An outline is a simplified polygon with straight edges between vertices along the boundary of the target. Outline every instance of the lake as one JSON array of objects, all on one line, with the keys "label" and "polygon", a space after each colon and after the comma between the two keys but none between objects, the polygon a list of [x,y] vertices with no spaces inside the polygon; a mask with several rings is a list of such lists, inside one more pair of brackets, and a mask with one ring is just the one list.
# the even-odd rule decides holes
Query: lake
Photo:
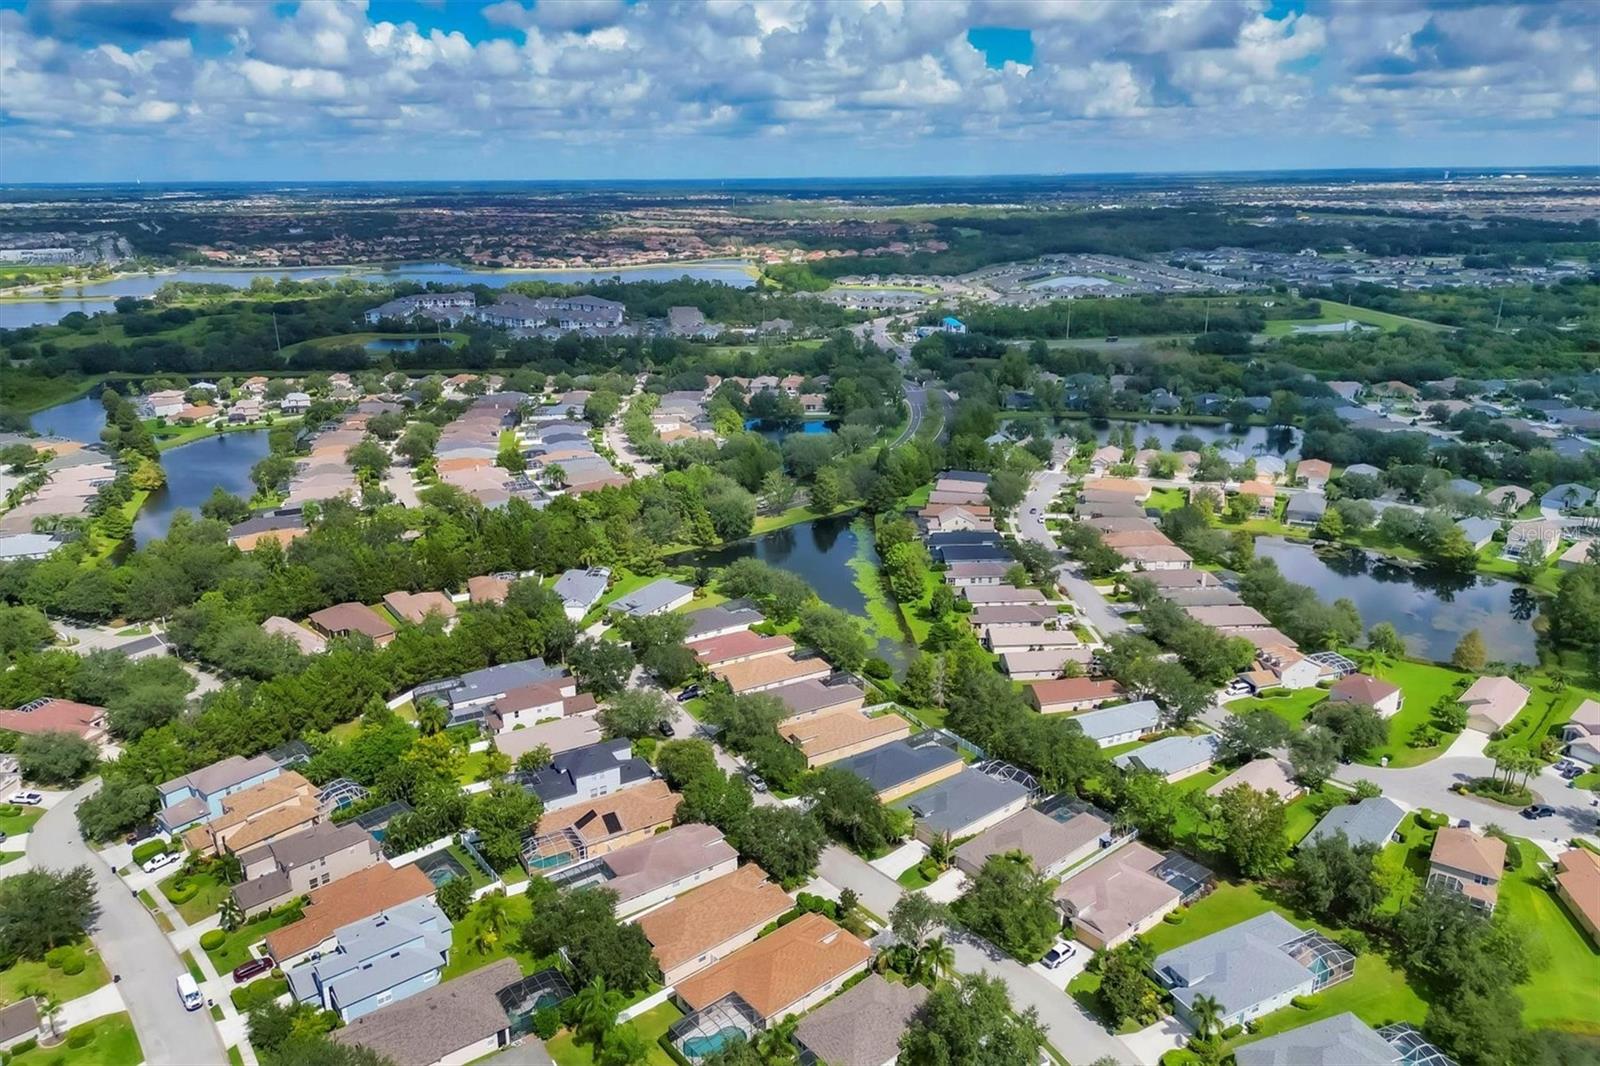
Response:
[{"label": "lake", "polygon": [[217,486],[248,501],[256,491],[249,475],[252,467],[269,454],[268,432],[264,430],[248,430],[220,434],[195,441],[164,452],[161,458],[167,481],[164,487],[151,493],[134,522],[134,539],[139,545],[164,537],[176,512],[184,508],[198,515],[200,506]]},{"label": "lake", "polygon": [[685,276],[699,280],[717,281],[735,288],[751,288],[755,282],[744,260],[724,259],[689,263],[603,269],[479,270],[442,262],[402,264],[387,268],[357,267],[305,267],[266,269],[226,269],[192,268],[63,286],[63,300],[27,299],[0,302],[0,329],[54,324],[75,310],[88,314],[112,310],[116,296],[151,296],[168,281],[216,284],[245,288],[258,278],[310,281],[349,277],[378,282],[404,281],[461,285],[478,284],[499,288],[515,281],[535,280],[575,284],[620,277],[627,282],[676,280]]},{"label": "lake", "polygon": [[100,389],[92,389],[89,393],[77,399],[48,408],[32,415],[29,421],[32,428],[41,434],[89,443],[99,443],[100,434],[106,423],[106,412],[100,400]]},{"label": "lake", "polygon": [[745,426],[746,431],[753,431],[775,443],[780,443],[786,437],[793,434],[808,435],[820,435],[832,433],[834,427],[825,419],[806,419],[799,428],[789,429],[771,426],[759,419],[746,419]]},{"label": "lake", "polygon": [[[672,561],[690,563],[698,567],[720,568],[738,559],[753,557],[802,577],[822,601],[864,619],[867,613],[865,599],[855,583],[855,573],[849,565],[858,548],[858,536],[852,528],[853,516],[845,515],[818,519],[788,527],[717,549],[686,553]],[[904,641],[879,638],[876,654],[894,665],[897,674],[903,673],[910,647]],[[874,549],[872,556],[875,566],[878,558]]]},{"label": "lake", "polygon": [[1410,655],[1436,661],[1448,661],[1461,637],[1470,629],[1479,629],[1491,659],[1536,663],[1536,639],[1531,623],[1538,605],[1530,593],[1515,583],[1470,575],[1446,574],[1422,568],[1404,567],[1355,549],[1321,553],[1309,546],[1275,538],[1257,538],[1256,555],[1273,559],[1286,579],[1312,587],[1324,602],[1346,597],[1355,604],[1367,629],[1380,622],[1389,621],[1406,641]]},{"label": "lake", "polygon": [[[1287,460],[1298,459],[1301,431],[1290,428],[1251,426],[1241,429],[1223,424],[1190,424],[1140,421],[1133,424],[1135,447],[1142,447],[1147,437],[1157,437],[1163,450],[1171,450],[1173,441],[1186,433],[1196,437],[1206,444],[1215,444],[1220,448],[1234,447],[1248,455],[1274,455]],[[1108,424],[1095,423],[1097,439],[1104,444],[1113,431],[1120,432],[1126,421],[1113,421]]]}]

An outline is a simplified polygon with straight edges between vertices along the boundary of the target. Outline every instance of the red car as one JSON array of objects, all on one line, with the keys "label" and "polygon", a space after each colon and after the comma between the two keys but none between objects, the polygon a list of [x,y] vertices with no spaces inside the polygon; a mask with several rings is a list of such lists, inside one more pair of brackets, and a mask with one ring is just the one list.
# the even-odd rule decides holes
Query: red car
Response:
[{"label": "red car", "polygon": [[269,957],[250,960],[237,966],[232,972],[232,976],[235,983],[242,983],[256,976],[267,972],[275,967],[275,961]]}]

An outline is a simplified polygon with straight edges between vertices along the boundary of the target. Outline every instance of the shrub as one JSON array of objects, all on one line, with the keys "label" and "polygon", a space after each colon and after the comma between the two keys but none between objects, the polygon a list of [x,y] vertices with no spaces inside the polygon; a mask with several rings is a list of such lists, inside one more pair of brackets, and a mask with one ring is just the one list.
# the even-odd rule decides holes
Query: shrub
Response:
[{"label": "shrub", "polygon": [[66,1043],[69,1048],[78,1049],[85,1047],[93,1041],[94,1033],[89,1029],[81,1027],[70,1031]]},{"label": "shrub", "polygon": [[45,961],[48,967],[54,969],[61,969],[70,958],[77,953],[77,948],[70,944],[64,944],[49,950],[45,955]]},{"label": "shrub", "polygon": [[38,1045],[37,1038],[30,1037],[16,1044],[10,1049],[10,1053],[13,1058],[23,1055],[36,1049]]},{"label": "shrub", "polygon": [[226,939],[227,935],[222,929],[211,929],[202,934],[199,940],[199,945],[203,951],[213,951],[222,946]]},{"label": "shrub", "polygon": [[75,976],[83,973],[86,968],[86,958],[81,954],[75,954],[64,962],[61,968],[64,975],[69,976]]},{"label": "shrub", "polygon": [[132,861],[139,865],[158,855],[163,854],[168,850],[167,842],[160,840],[151,840],[137,846],[132,850]]},{"label": "shrub", "polygon": [[1225,1028],[1221,1036],[1226,1040],[1232,1040],[1243,1034],[1244,1029],[1242,1025],[1236,1024]]},{"label": "shrub", "polygon": [[888,662],[878,657],[872,657],[867,660],[863,667],[863,672],[869,677],[881,680],[887,679],[893,676],[892,668]]},{"label": "shrub", "polygon": [[1371,940],[1365,932],[1355,929],[1349,929],[1339,933],[1334,939],[1353,954],[1358,956],[1371,951]]},{"label": "shrub", "polygon": [[1449,818],[1443,813],[1425,809],[1415,812],[1415,820],[1420,827],[1427,829],[1440,829],[1449,823]]},{"label": "shrub", "polygon": [[1304,1010],[1311,1010],[1315,1005],[1314,997],[1308,996],[1297,996],[1292,998],[1291,1003],[1294,1008]]},{"label": "shrub", "polygon": [[1172,911],[1163,916],[1163,923],[1171,925],[1180,925],[1184,920],[1184,915],[1179,911]]},{"label": "shrub", "polygon": [[21,812],[18,806],[11,804],[0,804],[0,817],[17,817]]},{"label": "shrub", "polygon": [[531,1027],[536,1036],[543,1040],[550,1040],[561,1027],[561,1015],[559,1009],[554,1006],[547,1006],[535,1012],[532,1019]]},{"label": "shrub", "polygon": [[163,886],[163,893],[173,905],[180,905],[189,901],[198,893],[200,885],[192,880],[185,878]]}]

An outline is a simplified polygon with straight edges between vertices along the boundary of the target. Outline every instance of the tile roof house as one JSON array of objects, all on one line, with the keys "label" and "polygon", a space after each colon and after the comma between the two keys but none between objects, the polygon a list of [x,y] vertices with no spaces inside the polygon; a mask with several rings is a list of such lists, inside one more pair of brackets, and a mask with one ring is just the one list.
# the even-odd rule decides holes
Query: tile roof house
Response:
[{"label": "tile roof house", "polygon": [[1018,850],[1024,853],[1042,876],[1051,877],[1094,853],[1112,830],[1109,823],[1092,813],[1075,814],[1064,821],[1049,816],[1034,808],[1027,807],[958,847],[955,853],[955,864],[970,876],[975,876],[991,857]]},{"label": "tile roof house", "polygon": [[1556,866],[1557,895],[1587,932],[1591,941],[1600,948],[1600,855],[1583,848],[1574,848],[1560,854]]},{"label": "tile roof house", "polygon": [[682,797],[671,791],[665,781],[653,779],[637,785],[547,812],[539,820],[535,834],[545,842],[538,852],[545,859],[568,854],[576,859],[597,857],[644,840],[671,826]]},{"label": "tile roof house", "polygon": [[1055,901],[1078,938],[1097,951],[1112,948],[1156,926],[1163,916],[1180,905],[1183,893],[1154,874],[1165,860],[1162,855],[1136,841],[1125,845],[1064,881],[1054,892]]},{"label": "tile roof house", "polygon": [[1498,887],[1505,865],[1507,845],[1498,838],[1475,833],[1469,829],[1446,826],[1438,830],[1430,857],[1427,885],[1461,893],[1475,906],[1492,913],[1497,903]]},{"label": "tile roof house", "polygon": [[1403,707],[1403,694],[1399,687],[1391,683],[1360,673],[1351,673],[1342,678],[1329,689],[1328,702],[1345,702],[1371,706],[1386,718],[1396,714]]},{"label": "tile roof house", "polygon": [[855,1066],[892,1066],[899,1057],[899,1041],[928,997],[929,991],[920,985],[893,983],[874,973],[834,999],[806,1015],[793,1032],[794,1041],[811,1060]]},{"label": "tile roof house", "polygon": [[1125,692],[1119,683],[1108,679],[1070,678],[1029,683],[1026,694],[1029,702],[1036,710],[1046,714],[1069,713],[1095,707],[1122,696]]},{"label": "tile roof house", "polygon": [[884,713],[869,717],[858,710],[846,710],[808,716],[789,720],[779,726],[779,734],[798,747],[806,757],[808,767],[822,766],[910,736],[911,724],[896,713]]},{"label": "tile roof house", "polygon": [[0,729],[27,735],[36,735],[44,733],[69,733],[97,745],[103,742],[107,733],[106,708],[65,699],[45,697],[26,702],[13,709],[0,710]]},{"label": "tile roof house", "polygon": [[1403,1058],[1401,1052],[1352,1013],[1346,1012],[1243,1045],[1234,1053],[1235,1066],[1398,1066],[1405,1061],[1421,1063],[1429,1060]]},{"label": "tile roof house", "polygon": [[1600,700],[1592,699],[1585,699],[1579,705],[1562,728],[1563,739],[1570,741],[1600,736]]},{"label": "tile roof house", "polygon": [[329,638],[360,634],[368,637],[380,647],[392,641],[395,635],[395,628],[370,608],[360,603],[347,602],[316,611],[309,616],[308,620],[313,627]]},{"label": "tile roof house", "polygon": [[1294,769],[1286,760],[1272,757],[1261,757],[1248,762],[1208,788],[1207,795],[1217,796],[1239,785],[1245,785],[1263,794],[1273,791],[1282,802],[1289,803],[1306,791],[1294,778]]},{"label": "tile roof house", "polygon": [[338,825],[320,823],[305,830],[242,853],[238,857],[245,880],[231,889],[232,897],[246,916],[269,910],[324,885],[367,868],[381,859],[381,846],[369,832],[354,821]]},{"label": "tile roof house", "polygon": [[711,673],[728,684],[735,694],[761,692],[808,680],[820,680],[831,675],[834,669],[826,660],[819,658],[796,659],[791,655],[776,655],[742,660],[711,667]]},{"label": "tile roof house", "polygon": [[1209,734],[1195,736],[1177,735],[1163,738],[1144,747],[1115,757],[1112,762],[1126,770],[1155,772],[1167,780],[1174,782],[1209,768],[1216,757],[1219,742],[1216,736]]},{"label": "tile roof house", "polygon": [[301,831],[321,821],[317,789],[298,772],[288,771],[248,788],[224,797],[221,802],[222,814],[190,829],[184,835],[185,845],[204,855],[220,856],[226,853],[238,854]]},{"label": "tile roof house", "polygon": [[738,867],[738,854],[715,827],[689,822],[601,857],[593,871],[580,870],[576,880],[558,878],[562,884],[595,884],[617,894],[616,912],[619,918],[646,910],[666,902],[691,889],[732,873]]},{"label": "tile roof house", "polygon": [[700,1010],[735,992],[765,1021],[773,1021],[791,1014],[801,1014],[837,991],[849,978],[869,967],[873,950],[822,914],[810,913],[741,948],[677,985],[674,994],[691,1010]]},{"label": "tile roof house", "polygon": [[914,737],[889,743],[839,761],[836,765],[866,780],[876,791],[881,802],[888,803],[955,775],[964,765],[958,753],[927,734],[920,734]]},{"label": "tile roof house", "polygon": [[229,543],[245,552],[252,551],[266,540],[271,540],[283,547],[309,531],[302,513],[293,510],[286,513],[275,513],[256,515],[230,527],[228,534]]},{"label": "tile roof house", "polygon": [[1458,699],[1468,710],[1468,727],[1492,734],[1510,723],[1528,702],[1531,691],[1511,678],[1503,676],[1485,676],[1477,679]]},{"label": "tile roof house", "polygon": [[[1210,996],[1221,1004],[1223,1027],[1240,1024],[1289,1005],[1294,997],[1309,994],[1353,974],[1353,957],[1317,933],[1300,930],[1275,911],[1267,912],[1157,956],[1151,967],[1154,977],[1171,993],[1178,1016],[1193,1026],[1192,1004],[1201,996]],[[1328,964],[1320,975],[1309,963]]]},{"label": "tile roof house", "polygon": [[1314,490],[1320,490],[1331,477],[1332,471],[1331,464],[1324,460],[1318,459],[1303,459],[1298,462],[1296,469],[1296,479],[1304,482],[1310,488]]},{"label": "tile roof house", "polygon": [[686,645],[693,653],[699,663],[710,668],[792,652],[795,645],[791,638],[781,635],[767,636],[744,629],[695,641]]},{"label": "tile roof house", "polygon": [[1103,748],[1128,743],[1156,730],[1160,724],[1161,708],[1152,700],[1143,700],[1079,714],[1071,719],[1083,733]]},{"label": "tile roof house", "polygon": [[401,590],[386,594],[383,598],[384,605],[398,618],[404,621],[420,625],[431,615],[436,615],[445,620],[453,619],[456,614],[455,604],[449,597],[439,591],[410,592]]},{"label": "tile roof house", "polygon": [[793,899],[756,864],[748,864],[638,918],[637,924],[651,944],[667,985],[674,985],[755,940],[762,928],[793,908]]},{"label": "tile roof house", "polygon": [[1390,842],[1407,812],[1406,808],[1396,801],[1385,796],[1362,799],[1354,804],[1343,804],[1330,810],[1310,832],[1302,843],[1314,843],[1324,837],[1341,833],[1346,836],[1351,845],[1369,843],[1380,849]]},{"label": "tile roof house", "polygon": [[341,927],[334,933],[338,946],[311,963],[286,970],[291,992],[297,1002],[336,1012],[346,1022],[437,985],[450,953],[452,924],[432,898],[414,899]]},{"label": "tile roof house", "polygon": [[331,943],[340,928],[389,908],[433,894],[435,887],[430,879],[413,864],[395,868],[386,862],[379,862],[364,870],[312,891],[301,919],[267,934],[265,941],[268,954],[286,970],[308,952]]},{"label": "tile roof house", "polygon": [[1028,803],[1029,789],[1022,784],[967,767],[951,777],[898,801],[894,806],[910,811],[915,820],[915,835],[926,842],[945,834],[954,841],[979,833],[1023,810]]},{"label": "tile roof house", "polygon": [[301,654],[310,655],[323,653],[327,647],[326,638],[286,618],[279,616],[271,616],[261,623],[262,630],[270,635],[285,637],[296,645]]},{"label": "tile roof house", "polygon": [[157,816],[158,822],[167,832],[177,832],[197,822],[220,816],[223,811],[222,803],[226,797],[277,776],[281,771],[280,765],[267,754],[250,757],[232,756],[158,785],[162,806]]},{"label": "tile roof house", "polygon": [[1045,680],[1059,677],[1068,661],[1087,666],[1094,656],[1091,649],[1080,646],[1036,651],[1008,651],[1000,654],[1000,665],[1003,672],[1013,681]]},{"label": "tile roof house", "polygon": [[342,1045],[363,1047],[400,1066],[433,1066],[440,1063],[463,1063],[475,1061],[511,1043],[510,1020],[497,994],[522,980],[521,968],[515,959],[505,958],[359,1017],[330,1033],[329,1039]]},{"label": "tile roof house", "polygon": [[503,577],[488,575],[471,576],[467,582],[468,599],[471,604],[503,604],[509,592],[511,580]]}]

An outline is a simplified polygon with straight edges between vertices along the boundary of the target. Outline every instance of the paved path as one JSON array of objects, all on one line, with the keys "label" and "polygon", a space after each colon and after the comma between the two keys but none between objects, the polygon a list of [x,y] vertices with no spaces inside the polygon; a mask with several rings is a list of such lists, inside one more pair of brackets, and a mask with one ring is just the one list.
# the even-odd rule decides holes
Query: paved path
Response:
[{"label": "paved path", "polygon": [[[1058,471],[1044,471],[1035,475],[1017,513],[1017,529],[1021,537],[1039,543],[1053,551],[1060,550],[1055,537],[1045,524],[1045,517],[1051,503],[1070,479],[1069,475]],[[1128,624],[1097,589],[1069,562],[1057,567],[1057,576],[1060,585],[1082,614],[1104,638],[1128,630]]]},{"label": "paved path", "polygon": [[[1087,1063],[1105,1056],[1125,1064],[1139,1061],[1127,1046],[1103,1027],[1037,969],[1020,964],[980,938],[959,929],[950,930],[947,937],[955,952],[957,970],[968,973],[984,972],[1004,980],[1018,1009],[1036,1008],[1052,1045],[1074,1062]],[[855,890],[865,908],[885,919],[904,891],[898,884],[849,851],[835,844],[824,849],[819,864],[819,876],[834,886]]]},{"label": "paved path", "polygon": [[28,855],[35,867],[61,869],[83,864],[93,871],[100,910],[90,933],[110,972],[123,978],[118,986],[126,1003],[147,1061],[152,1066],[206,1066],[226,1062],[226,1051],[206,1011],[187,1012],[176,997],[175,980],[186,968],[145,908],[83,840],[76,825],[75,805],[99,789],[98,779],[78,789],[44,815],[29,834]]}]

